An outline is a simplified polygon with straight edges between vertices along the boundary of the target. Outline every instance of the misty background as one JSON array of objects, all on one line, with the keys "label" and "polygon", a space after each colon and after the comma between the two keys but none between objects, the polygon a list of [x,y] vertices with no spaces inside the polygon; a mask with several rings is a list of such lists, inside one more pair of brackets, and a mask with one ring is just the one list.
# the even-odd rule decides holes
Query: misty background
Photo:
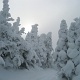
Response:
[{"label": "misty background", "polygon": [[[58,31],[60,27],[61,20],[63,19],[67,20],[66,21],[69,29],[70,24],[73,20],[76,17],[80,17],[80,0],[9,0],[10,12],[11,13],[13,18],[16,19],[18,17],[22,18],[21,19],[21,26],[24,27],[25,27],[26,31],[25,31],[26,33],[31,30],[31,26],[29,25],[32,25],[36,23],[39,25],[38,28],[39,34],[44,33],[52,32],[53,42],[53,48],[57,47],[56,46],[56,45],[58,38]],[[4,0],[0,0],[0,11],[2,8],[2,1]]]}]

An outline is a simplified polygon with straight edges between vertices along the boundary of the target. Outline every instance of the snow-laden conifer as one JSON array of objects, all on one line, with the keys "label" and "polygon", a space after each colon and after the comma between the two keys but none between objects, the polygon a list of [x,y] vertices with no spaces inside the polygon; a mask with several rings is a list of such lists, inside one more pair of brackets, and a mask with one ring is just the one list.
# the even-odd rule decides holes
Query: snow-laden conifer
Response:
[{"label": "snow-laden conifer", "polygon": [[[58,33],[59,35],[59,40],[58,38],[57,46],[55,50],[54,55],[56,55],[55,61],[54,60],[56,67],[57,65],[58,69],[63,67],[66,63],[67,59],[67,50],[68,48],[67,43],[68,41],[67,36],[68,30],[67,29],[67,25],[65,20],[62,20],[60,25],[60,29]],[[56,53],[57,53],[58,54],[56,54]]]}]

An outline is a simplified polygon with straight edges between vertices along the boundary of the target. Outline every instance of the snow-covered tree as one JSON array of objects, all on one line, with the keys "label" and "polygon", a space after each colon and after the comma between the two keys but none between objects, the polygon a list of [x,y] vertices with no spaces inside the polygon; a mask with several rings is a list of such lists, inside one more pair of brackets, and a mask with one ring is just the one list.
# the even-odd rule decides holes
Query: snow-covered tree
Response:
[{"label": "snow-covered tree", "polygon": [[47,55],[47,51],[45,46],[46,38],[46,34],[41,34],[39,37],[38,49],[37,53],[40,59],[41,65],[44,69],[46,66]]},{"label": "snow-covered tree", "polygon": [[[12,40],[13,32],[12,34],[11,23],[8,21],[13,21],[13,18],[11,16],[9,12],[9,9],[8,0],[3,0],[3,8],[1,12],[0,10],[0,42],[2,43],[0,49],[1,54],[0,55],[4,60],[5,62],[5,60],[9,54],[9,49],[10,51],[9,47]],[[6,66],[6,61],[5,64]]]},{"label": "snow-covered tree", "polygon": [[[29,52],[29,56],[31,54],[35,56],[36,63],[40,66],[45,67],[50,67],[51,66],[52,56],[51,57],[52,54],[51,53],[53,49],[52,46],[52,36],[50,31],[47,35],[45,34],[40,34],[42,35],[38,36],[38,30],[37,26],[39,25],[36,24],[34,25],[32,25],[32,29],[30,33],[29,31],[26,37],[27,44],[30,46]],[[33,54],[32,52],[33,50]]]},{"label": "snow-covered tree", "polygon": [[31,36],[31,40],[32,46],[36,52],[37,49],[38,43],[38,27],[37,29],[38,24],[34,24],[36,25],[32,25]]},{"label": "snow-covered tree", "polygon": [[[69,30],[69,35],[68,36],[69,36],[68,39],[69,40],[69,44],[73,44],[73,48],[72,45],[69,45],[68,53],[67,52],[68,56],[73,61],[75,68],[78,70],[79,68],[78,67],[79,64],[80,64],[80,59],[79,58],[80,57],[80,46],[79,46],[80,44],[79,41],[80,41],[80,18],[76,18],[74,19],[75,22],[72,22]],[[76,74],[76,70],[74,69],[74,72],[75,74],[78,75]],[[71,49],[71,50],[70,49]],[[70,50],[70,51],[69,50]]]},{"label": "snow-covered tree", "polygon": [[10,9],[8,4],[9,0],[3,0],[3,8],[1,12],[0,11],[0,16],[1,16],[0,20],[2,24],[5,23],[6,25],[7,21],[13,21],[15,19],[12,18],[10,12],[9,14],[9,9]]},{"label": "snow-covered tree", "polygon": [[60,52],[62,50],[67,51],[67,33],[68,29],[67,31],[67,25],[65,20],[62,20],[60,25],[60,29],[58,33],[59,35],[59,39],[57,43],[57,46],[55,50],[56,52]]},{"label": "snow-covered tree", "polygon": [[0,47],[1,45],[0,50],[0,56],[4,59],[5,63],[5,67],[14,67],[14,65],[13,60],[16,55],[22,56],[20,53],[20,51],[21,49],[19,45],[21,45],[23,40],[21,37],[22,32],[23,34],[23,30],[22,28],[19,32],[20,20],[20,18],[18,18],[16,22],[13,23],[13,27],[10,21],[13,21],[13,17],[12,19],[10,12],[9,14],[9,9],[8,0],[3,0],[3,8],[1,12],[0,10],[0,43],[1,43]]},{"label": "snow-covered tree", "polygon": [[62,20],[60,25],[60,29],[58,33],[59,35],[59,40],[58,38],[57,46],[54,53],[55,60],[55,64],[58,68],[58,69],[63,67],[65,65],[67,58],[67,48],[68,50],[67,41],[68,43],[67,34],[68,30],[67,29],[67,25],[65,20]]},{"label": "snow-covered tree", "polygon": [[49,67],[51,67],[52,63],[52,54],[51,53],[53,49],[52,46],[52,33],[50,31],[47,35],[46,41],[45,44],[46,49],[47,53],[46,58],[47,58],[46,62],[46,66]]},{"label": "snow-covered tree", "polygon": [[13,22],[9,22],[15,20],[12,18],[10,12],[9,14],[9,9],[8,0],[3,0],[3,8],[1,12],[0,10],[0,61],[1,59],[0,65],[5,67],[6,69],[9,68],[25,68],[29,69],[30,66],[32,66],[36,65],[41,66],[43,67],[45,64],[45,67],[50,67],[52,63],[52,53],[51,55],[52,49],[52,36],[50,31],[47,35],[42,34],[40,37],[38,34],[38,27],[37,29],[38,24],[32,25],[32,27],[31,32],[28,33],[25,40],[20,36],[25,33],[24,32],[25,29],[23,28],[20,29],[20,18],[18,17],[15,22],[11,23]]},{"label": "snow-covered tree", "polygon": [[[74,22],[72,22],[68,31],[68,36],[67,34],[68,38],[68,44],[67,57],[68,57],[66,65],[61,69],[62,72],[61,73],[62,76],[65,76],[63,77],[68,79],[66,80],[73,80],[71,79],[76,80],[77,80],[77,75],[79,77],[79,72],[80,58],[80,18],[76,18],[75,17]],[[68,64],[68,62],[72,61],[71,62],[73,63]],[[69,66],[70,64],[70,66],[67,70],[67,67],[65,66]],[[73,76],[75,76],[76,74],[76,77]],[[71,67],[72,66],[74,67]],[[64,70],[63,69],[64,67]],[[73,77],[74,77],[74,78],[73,79]],[[62,71],[62,70],[63,70],[63,71]]]},{"label": "snow-covered tree", "polygon": [[[9,14],[9,9],[8,0],[3,0],[3,8],[1,12],[0,10],[0,37],[4,38],[8,38],[6,39],[11,40],[12,33],[11,30],[11,23],[9,23],[9,21],[13,21],[13,17],[12,19],[10,12]],[[9,29],[10,29],[10,30],[9,31]]]},{"label": "snow-covered tree", "polygon": [[13,32],[17,33],[18,35],[20,23],[20,18],[18,17],[16,21],[16,22],[13,23]]},{"label": "snow-covered tree", "polygon": [[46,68],[51,67],[52,67],[52,54],[51,54],[53,49],[52,46],[52,33],[50,32],[46,35],[47,34],[42,34],[39,36],[39,40],[38,43],[39,41],[38,45],[39,43],[38,47],[39,45],[38,49],[38,53],[37,53],[39,57],[43,68],[48,67]]},{"label": "snow-covered tree", "polygon": [[28,63],[30,63],[34,65],[37,64],[38,64],[39,66],[40,62],[37,52],[38,52],[38,27],[37,29],[38,24],[34,24],[36,25],[32,25],[32,27],[31,32],[28,32],[28,33],[25,40],[27,41],[27,45],[29,46],[28,54],[25,54],[28,56],[27,60],[28,58]]},{"label": "snow-covered tree", "polygon": [[20,17],[18,17],[16,21],[15,23],[14,21],[12,28],[14,29],[12,29],[14,33],[21,35],[22,35],[23,32],[24,34],[25,28],[21,28],[21,30],[19,30],[19,26],[21,25],[20,22]]}]

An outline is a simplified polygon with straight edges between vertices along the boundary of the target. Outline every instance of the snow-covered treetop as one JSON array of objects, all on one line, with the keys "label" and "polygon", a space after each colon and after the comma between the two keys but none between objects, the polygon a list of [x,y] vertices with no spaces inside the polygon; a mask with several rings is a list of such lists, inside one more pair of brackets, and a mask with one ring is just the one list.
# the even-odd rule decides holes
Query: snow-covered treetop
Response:
[{"label": "snow-covered treetop", "polygon": [[10,9],[8,4],[8,0],[3,0],[3,8],[1,12],[0,10],[0,23],[3,24],[8,22],[6,21],[13,21],[15,19],[12,18],[10,12],[9,14],[9,9]]},{"label": "snow-covered treetop", "polygon": [[47,39],[47,43],[46,47],[48,48],[47,51],[49,51],[49,52],[53,50],[52,45],[52,32],[48,32],[47,37],[46,41]]},{"label": "snow-covered treetop", "polygon": [[59,38],[63,38],[66,39],[67,35],[67,30],[68,32],[67,28],[67,24],[65,20],[62,20],[60,25],[60,29],[58,33],[59,34]]},{"label": "snow-covered treetop", "polygon": [[80,19],[76,18],[75,17],[74,21],[78,21]]},{"label": "snow-covered treetop", "polygon": [[36,33],[37,35],[38,30],[37,26],[39,25],[37,24],[33,25],[32,24],[32,28],[31,33],[37,32]]},{"label": "snow-covered treetop", "polygon": [[46,34],[41,34],[40,36],[40,40],[44,42],[46,39]]},{"label": "snow-covered treetop", "polygon": [[47,37],[53,38],[52,37],[52,32],[48,32]]},{"label": "snow-covered treetop", "polygon": [[75,25],[77,24],[74,22],[72,22],[69,29],[70,30],[74,31],[76,27]]},{"label": "snow-covered treetop", "polygon": [[75,17],[74,22],[71,23],[69,30],[72,30],[73,31],[80,28],[79,26],[80,24],[80,18],[76,18]]},{"label": "snow-covered treetop", "polygon": [[80,16],[79,18],[75,18],[76,24],[76,28],[79,29],[80,27]]},{"label": "snow-covered treetop", "polygon": [[[76,18],[75,17],[74,22],[71,23],[68,34],[68,38],[70,42],[74,42],[75,40],[79,38],[80,34],[80,18]],[[72,40],[71,41],[71,39],[72,39]]]},{"label": "snow-covered treetop", "polygon": [[62,20],[60,26],[61,29],[67,29],[67,25],[65,20]]},{"label": "snow-covered treetop", "polygon": [[25,29],[24,27],[20,29],[22,30],[19,31],[20,36],[21,35],[24,33]]},{"label": "snow-covered treetop", "polygon": [[9,17],[11,16],[9,12],[9,8],[10,10],[8,3],[9,0],[3,0],[3,13],[4,11],[3,15],[8,18]]},{"label": "snow-covered treetop", "polygon": [[13,25],[16,27],[21,25],[20,22],[20,16],[19,18],[18,16],[16,21]]},{"label": "snow-covered treetop", "polygon": [[[9,14],[9,9],[10,9],[8,4],[9,0],[3,0],[3,6],[2,15],[6,18],[8,19],[10,17],[11,17],[10,12]],[[12,20],[14,19],[10,18]]]},{"label": "snow-covered treetop", "polygon": [[20,24],[20,17],[19,17],[15,20],[17,21],[13,23],[13,31],[17,31],[15,32],[18,33]]}]

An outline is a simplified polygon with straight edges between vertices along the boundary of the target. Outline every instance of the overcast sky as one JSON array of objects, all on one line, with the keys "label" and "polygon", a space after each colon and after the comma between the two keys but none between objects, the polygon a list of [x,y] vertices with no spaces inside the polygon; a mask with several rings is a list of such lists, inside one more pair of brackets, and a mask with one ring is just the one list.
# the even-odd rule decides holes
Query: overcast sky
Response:
[{"label": "overcast sky", "polygon": [[[61,20],[64,19],[65,19],[68,25],[68,27],[75,17],[79,17],[80,15],[80,0],[9,0],[10,9],[10,13],[11,13],[13,18],[15,19],[19,16],[21,19],[21,25],[26,28],[26,32],[30,31],[31,27],[29,26],[36,23],[39,24],[38,30],[39,28],[39,34],[44,33],[52,32],[53,33],[52,38],[53,36],[53,47],[55,48],[57,40],[58,40],[58,32],[60,25]],[[0,0],[0,11],[2,7],[2,1],[4,0]]]}]

